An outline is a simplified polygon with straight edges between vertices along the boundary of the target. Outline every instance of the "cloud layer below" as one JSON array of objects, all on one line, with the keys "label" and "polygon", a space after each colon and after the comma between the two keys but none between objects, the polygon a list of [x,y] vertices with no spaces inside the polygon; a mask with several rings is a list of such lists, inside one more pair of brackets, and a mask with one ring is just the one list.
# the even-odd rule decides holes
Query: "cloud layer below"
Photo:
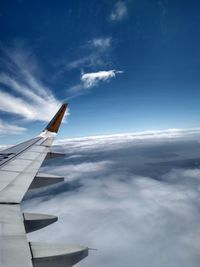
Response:
[{"label": "cloud layer below", "polygon": [[197,128],[189,131],[173,130],[135,134],[94,137],[89,137],[84,139],[64,140],[57,143],[57,148],[66,153],[65,160],[55,160],[53,166],[48,164],[43,167],[43,171],[47,171],[66,176],[66,182],[38,192],[29,194],[28,199],[24,204],[25,210],[59,215],[59,222],[30,235],[30,239],[35,241],[44,240],[51,242],[73,243],[86,245],[99,250],[95,252],[91,251],[89,256],[80,266],[116,267],[129,266],[144,267],[148,266],[161,267],[175,267],[179,266],[188,267],[199,267],[200,256],[199,249],[200,243],[199,239],[200,231],[199,225],[200,217],[199,201],[200,179],[200,148],[199,139],[200,133]]}]

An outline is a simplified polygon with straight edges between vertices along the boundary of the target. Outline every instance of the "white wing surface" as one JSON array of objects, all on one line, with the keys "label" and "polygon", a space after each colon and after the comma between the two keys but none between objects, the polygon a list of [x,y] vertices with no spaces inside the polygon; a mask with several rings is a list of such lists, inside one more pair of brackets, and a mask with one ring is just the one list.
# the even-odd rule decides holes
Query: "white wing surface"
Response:
[{"label": "white wing surface", "polygon": [[59,245],[54,245],[54,251],[58,253],[52,256],[52,248],[50,249],[48,244],[40,244],[29,243],[26,236],[26,231],[29,232],[39,229],[57,220],[57,217],[37,214],[22,214],[20,204],[25,194],[29,188],[34,188],[54,183],[64,179],[57,176],[53,177],[45,174],[42,176],[37,173],[45,158],[51,153],[50,148],[53,142],[62,120],[68,104],[63,104],[59,110],[43,132],[37,137],[0,152],[0,267],[23,267],[70,266],[77,262],[88,255],[88,248],[76,246],[69,250],[69,246],[62,246],[62,249],[59,249]]}]

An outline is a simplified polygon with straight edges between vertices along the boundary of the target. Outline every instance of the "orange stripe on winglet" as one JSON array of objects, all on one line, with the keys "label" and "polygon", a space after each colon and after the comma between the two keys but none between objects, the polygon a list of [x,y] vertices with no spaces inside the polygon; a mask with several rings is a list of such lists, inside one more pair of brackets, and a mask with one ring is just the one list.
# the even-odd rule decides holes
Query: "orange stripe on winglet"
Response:
[{"label": "orange stripe on winglet", "polygon": [[50,122],[45,129],[45,130],[49,130],[48,131],[57,133],[61,123],[66,110],[68,105],[67,103],[64,103],[58,111]]}]

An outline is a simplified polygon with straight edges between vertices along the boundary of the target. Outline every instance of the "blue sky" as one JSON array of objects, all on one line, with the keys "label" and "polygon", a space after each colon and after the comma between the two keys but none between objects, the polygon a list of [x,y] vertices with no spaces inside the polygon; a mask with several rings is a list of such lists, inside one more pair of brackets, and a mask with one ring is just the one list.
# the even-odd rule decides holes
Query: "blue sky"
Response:
[{"label": "blue sky", "polygon": [[63,101],[68,101],[70,106],[70,114],[60,133],[60,138],[77,137],[92,135],[108,134],[172,128],[187,128],[200,127],[200,77],[199,73],[200,65],[200,5],[199,1],[170,0],[98,1],[91,0],[61,1],[22,1],[1,1],[0,8],[0,122],[1,143],[14,143],[38,134]]}]

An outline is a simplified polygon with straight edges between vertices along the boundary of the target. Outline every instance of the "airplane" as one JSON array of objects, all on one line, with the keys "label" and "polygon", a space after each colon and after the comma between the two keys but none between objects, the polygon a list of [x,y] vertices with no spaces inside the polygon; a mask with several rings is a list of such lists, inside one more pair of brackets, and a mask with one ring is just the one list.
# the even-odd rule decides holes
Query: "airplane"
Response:
[{"label": "airplane", "polygon": [[29,242],[26,233],[38,230],[56,221],[58,217],[49,215],[28,213],[23,213],[20,205],[24,196],[28,190],[33,189],[63,181],[63,177],[39,173],[38,171],[44,160],[50,159],[59,156],[59,153],[55,153],[50,150],[52,144],[58,131],[68,104],[64,103],[41,134],[35,138],[4,150],[0,152],[0,267],[70,267],[87,257],[89,248],[87,247],[72,245],[40,243],[36,242]]}]

